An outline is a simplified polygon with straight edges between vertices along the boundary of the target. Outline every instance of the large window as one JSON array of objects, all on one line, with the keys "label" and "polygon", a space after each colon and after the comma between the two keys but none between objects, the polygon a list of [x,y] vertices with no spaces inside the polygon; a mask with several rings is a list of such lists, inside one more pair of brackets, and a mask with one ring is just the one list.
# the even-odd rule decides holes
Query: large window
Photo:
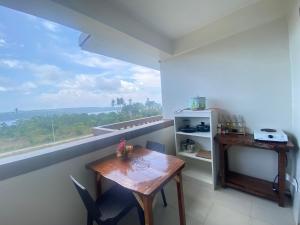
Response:
[{"label": "large window", "polygon": [[160,114],[161,106],[160,75],[159,71],[154,70],[81,50],[77,43],[80,32],[52,22],[6,8],[0,6],[0,157],[17,150],[22,151],[36,149],[49,145],[90,136],[92,127],[111,123]]}]

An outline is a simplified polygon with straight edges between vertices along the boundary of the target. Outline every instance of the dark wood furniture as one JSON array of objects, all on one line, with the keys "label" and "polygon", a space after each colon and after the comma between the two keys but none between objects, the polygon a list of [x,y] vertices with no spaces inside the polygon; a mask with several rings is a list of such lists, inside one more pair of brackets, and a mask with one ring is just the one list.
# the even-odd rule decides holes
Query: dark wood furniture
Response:
[{"label": "dark wood furniture", "polygon": [[81,198],[86,208],[87,212],[87,225],[93,225],[94,221],[100,225],[116,225],[131,209],[135,208],[137,209],[140,221],[140,225],[144,225],[144,216],[143,211],[140,207],[138,203],[131,192],[124,188],[118,185],[116,185],[104,193],[95,201],[91,196],[85,187],[84,187],[76,180],[71,176],[71,179]]},{"label": "dark wood furniture", "polygon": [[[221,135],[217,134],[215,138],[219,145],[220,159],[220,167],[221,185],[224,187],[228,186],[234,188],[278,202],[279,206],[284,206],[285,193],[285,182],[286,160],[286,152],[294,148],[293,142],[288,141],[287,143],[267,142],[255,141],[252,135],[249,134],[245,135],[237,135],[233,134],[227,135]],[[256,178],[229,171],[228,162],[228,149],[234,145],[243,146],[247,146],[261,149],[274,151],[278,153],[278,183],[276,183],[278,188],[278,192],[273,190],[273,183],[271,182]]]},{"label": "dark wood furniture", "polygon": [[153,225],[153,219],[152,204],[155,194],[159,192],[165,184],[174,178],[176,181],[179,207],[180,225],[186,225],[185,216],[182,181],[181,170],[184,168],[185,162],[177,157],[163,154],[140,147],[135,147],[132,154],[128,160],[122,160],[115,157],[100,160],[91,163],[87,165],[87,168],[95,172],[96,180],[97,195],[100,196],[101,190],[101,178],[103,177],[115,182],[129,190],[133,193],[140,205],[144,211],[145,221],[146,225]]}]

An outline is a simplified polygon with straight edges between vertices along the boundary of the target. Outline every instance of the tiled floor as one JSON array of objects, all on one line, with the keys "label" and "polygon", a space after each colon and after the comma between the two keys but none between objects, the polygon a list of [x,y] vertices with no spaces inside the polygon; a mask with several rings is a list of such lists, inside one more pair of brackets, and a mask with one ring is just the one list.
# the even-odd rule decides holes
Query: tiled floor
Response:
[{"label": "tiled floor", "polygon": [[[293,221],[291,206],[288,206],[284,208],[279,207],[276,203],[250,195],[229,188],[225,189],[218,189],[214,191],[205,184],[189,179],[184,179],[185,209],[186,207],[186,219],[187,225],[296,225]],[[177,202],[176,188],[175,183],[172,182],[165,187],[166,197],[169,204],[167,208],[163,208],[160,195],[158,195],[154,211],[154,219],[155,225],[179,225],[179,220]],[[137,224],[135,212],[133,212],[129,217],[122,221],[122,225],[132,225]]]}]

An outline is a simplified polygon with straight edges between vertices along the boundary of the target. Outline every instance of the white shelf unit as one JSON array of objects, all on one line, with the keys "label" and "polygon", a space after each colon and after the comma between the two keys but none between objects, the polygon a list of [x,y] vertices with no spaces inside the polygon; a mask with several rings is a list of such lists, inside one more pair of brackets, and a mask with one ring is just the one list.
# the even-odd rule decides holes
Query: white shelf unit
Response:
[{"label": "white shelf unit", "polygon": [[[175,114],[174,118],[175,124],[174,129],[175,127],[176,152],[177,156],[181,157],[186,161],[186,165],[183,171],[183,175],[212,185],[213,188],[215,188],[217,183],[218,171],[218,155],[215,147],[214,140],[217,130],[217,112],[214,110],[209,110],[195,111],[185,110]],[[205,122],[205,124],[210,125],[210,132],[203,132],[185,133],[178,130],[184,126],[184,120],[189,120],[192,127],[196,126],[202,122]],[[190,139],[196,142],[196,149],[194,153],[189,153],[181,150],[181,142],[187,139]],[[203,150],[210,151],[211,155],[211,159],[203,158],[196,156],[197,150]]]},{"label": "white shelf unit", "polygon": [[199,137],[210,138],[211,135],[210,132],[202,132],[186,133],[182,132],[179,131],[175,133],[179,135],[191,136],[195,136]]},{"label": "white shelf unit", "polygon": [[212,159],[203,158],[196,156],[196,153],[191,153],[180,151],[176,153],[178,154],[177,155],[190,158],[199,160],[208,162],[212,162]]}]

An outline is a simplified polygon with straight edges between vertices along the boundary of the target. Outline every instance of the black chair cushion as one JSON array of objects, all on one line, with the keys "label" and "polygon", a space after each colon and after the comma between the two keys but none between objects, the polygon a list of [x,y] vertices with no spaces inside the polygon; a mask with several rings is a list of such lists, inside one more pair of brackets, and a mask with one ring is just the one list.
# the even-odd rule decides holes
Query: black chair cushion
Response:
[{"label": "black chair cushion", "polygon": [[131,192],[126,189],[119,186],[120,185],[115,185],[115,186],[111,188],[107,191],[104,193],[97,199],[96,204],[100,211],[102,215],[99,219],[102,221],[104,221],[112,219],[116,219],[123,216],[125,214],[131,209],[137,205],[136,199],[135,198]]}]

